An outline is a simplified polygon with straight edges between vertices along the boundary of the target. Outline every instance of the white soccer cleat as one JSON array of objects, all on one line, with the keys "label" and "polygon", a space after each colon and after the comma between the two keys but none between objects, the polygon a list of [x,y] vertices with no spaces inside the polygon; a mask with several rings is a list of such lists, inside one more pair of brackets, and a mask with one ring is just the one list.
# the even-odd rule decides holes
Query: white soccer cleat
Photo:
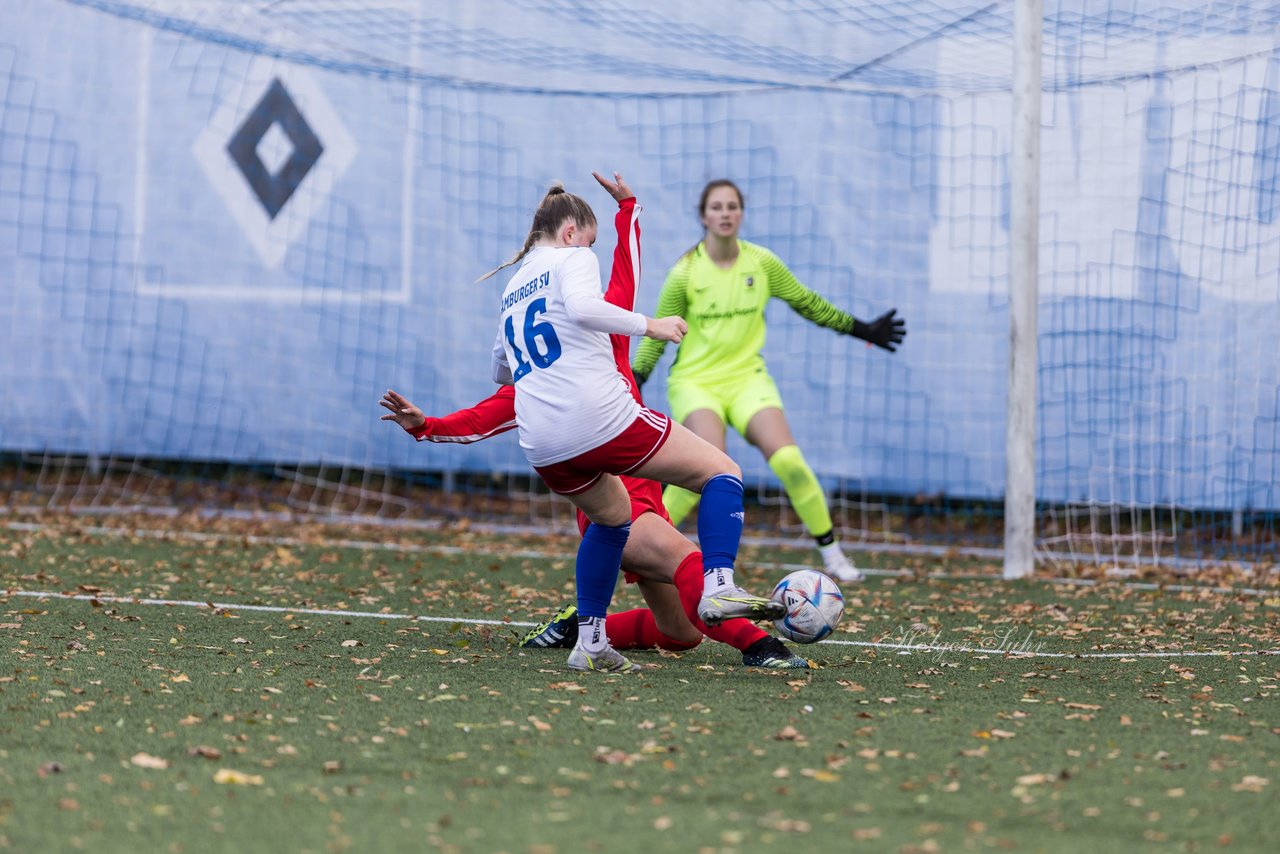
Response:
[{"label": "white soccer cleat", "polygon": [[568,659],[568,667],[575,670],[597,672],[633,672],[645,669],[644,665],[633,663],[610,645],[607,645],[600,653],[590,654],[580,646],[575,646]]},{"label": "white soccer cleat", "polygon": [[864,573],[857,568],[841,551],[836,551],[832,557],[824,557],[825,566],[824,571],[838,582],[857,583],[865,580]]},{"label": "white soccer cleat", "polygon": [[708,626],[714,626],[728,619],[743,618],[750,620],[775,620],[785,615],[785,607],[782,603],[754,595],[740,587],[728,587],[713,595],[704,595],[698,605],[697,611],[699,619]]}]

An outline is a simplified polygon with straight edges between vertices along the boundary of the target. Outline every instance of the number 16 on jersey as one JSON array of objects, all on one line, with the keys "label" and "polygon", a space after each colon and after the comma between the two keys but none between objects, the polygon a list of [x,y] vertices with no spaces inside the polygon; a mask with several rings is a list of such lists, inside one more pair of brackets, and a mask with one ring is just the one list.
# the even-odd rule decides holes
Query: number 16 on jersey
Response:
[{"label": "number 16 on jersey", "polygon": [[552,324],[545,320],[539,321],[539,316],[546,313],[546,298],[539,298],[531,302],[526,310],[523,323],[522,338],[524,349],[517,343],[515,324],[512,316],[507,317],[505,323],[505,334],[516,361],[512,375],[513,382],[517,382],[535,368],[547,368],[561,356],[561,345]]}]

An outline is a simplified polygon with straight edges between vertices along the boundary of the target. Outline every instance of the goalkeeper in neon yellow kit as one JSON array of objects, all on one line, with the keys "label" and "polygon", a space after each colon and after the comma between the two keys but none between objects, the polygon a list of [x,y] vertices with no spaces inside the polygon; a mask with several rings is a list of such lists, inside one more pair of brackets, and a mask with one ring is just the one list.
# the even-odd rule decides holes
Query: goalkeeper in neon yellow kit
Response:
[{"label": "goalkeeper in neon yellow kit", "polygon": [[[656,316],[682,315],[689,326],[667,380],[671,416],[716,447],[724,450],[726,423],[761,451],[783,485],[795,510],[818,545],[827,573],[841,581],[861,581],[862,575],[840,549],[823,489],[796,444],[782,409],[781,397],[760,353],[765,339],[765,307],[771,296],[782,299],[804,318],[835,331],[857,337],[893,353],[906,334],[905,322],[892,310],[865,324],[801,284],[776,254],[738,238],[744,207],[741,192],[730,180],[711,181],[702,192],[698,210],[706,230],[704,239],[680,258],[669,273],[661,291]],[[663,503],[676,526],[697,506],[699,494],[668,485],[663,494]],[[651,374],[665,348],[665,342],[647,339],[640,344],[631,367],[640,384]]]}]

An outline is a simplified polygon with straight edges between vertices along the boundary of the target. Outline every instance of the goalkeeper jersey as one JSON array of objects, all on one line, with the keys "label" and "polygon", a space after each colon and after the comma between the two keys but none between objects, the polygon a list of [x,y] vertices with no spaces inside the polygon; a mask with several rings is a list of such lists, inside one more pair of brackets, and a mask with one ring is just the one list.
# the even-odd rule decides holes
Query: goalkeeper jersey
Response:
[{"label": "goalkeeper jersey", "polygon": [[[739,256],[731,267],[723,270],[710,259],[702,242],[670,269],[661,292],[655,316],[680,315],[690,327],[681,344],[668,378],[673,381],[683,379],[712,384],[728,380],[764,367],[761,351],[765,342],[765,308],[770,298],[777,297],[806,319],[839,332],[848,333],[853,329],[854,318],[799,282],[788,268],[771,250],[739,239]],[[646,338],[640,345],[631,366],[638,377],[648,377],[665,350],[666,342]]]}]

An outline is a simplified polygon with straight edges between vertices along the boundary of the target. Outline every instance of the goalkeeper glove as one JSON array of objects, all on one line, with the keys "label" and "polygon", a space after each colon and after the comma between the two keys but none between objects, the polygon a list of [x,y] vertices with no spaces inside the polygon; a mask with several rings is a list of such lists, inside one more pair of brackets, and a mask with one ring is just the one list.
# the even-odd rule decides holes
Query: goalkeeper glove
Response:
[{"label": "goalkeeper glove", "polygon": [[648,374],[640,372],[633,367],[632,369],[637,389],[641,389],[648,378]]},{"label": "goalkeeper glove", "polygon": [[905,320],[897,317],[895,308],[867,323],[854,318],[853,328],[849,334],[891,352],[895,352],[897,345],[901,343],[906,334]]}]

